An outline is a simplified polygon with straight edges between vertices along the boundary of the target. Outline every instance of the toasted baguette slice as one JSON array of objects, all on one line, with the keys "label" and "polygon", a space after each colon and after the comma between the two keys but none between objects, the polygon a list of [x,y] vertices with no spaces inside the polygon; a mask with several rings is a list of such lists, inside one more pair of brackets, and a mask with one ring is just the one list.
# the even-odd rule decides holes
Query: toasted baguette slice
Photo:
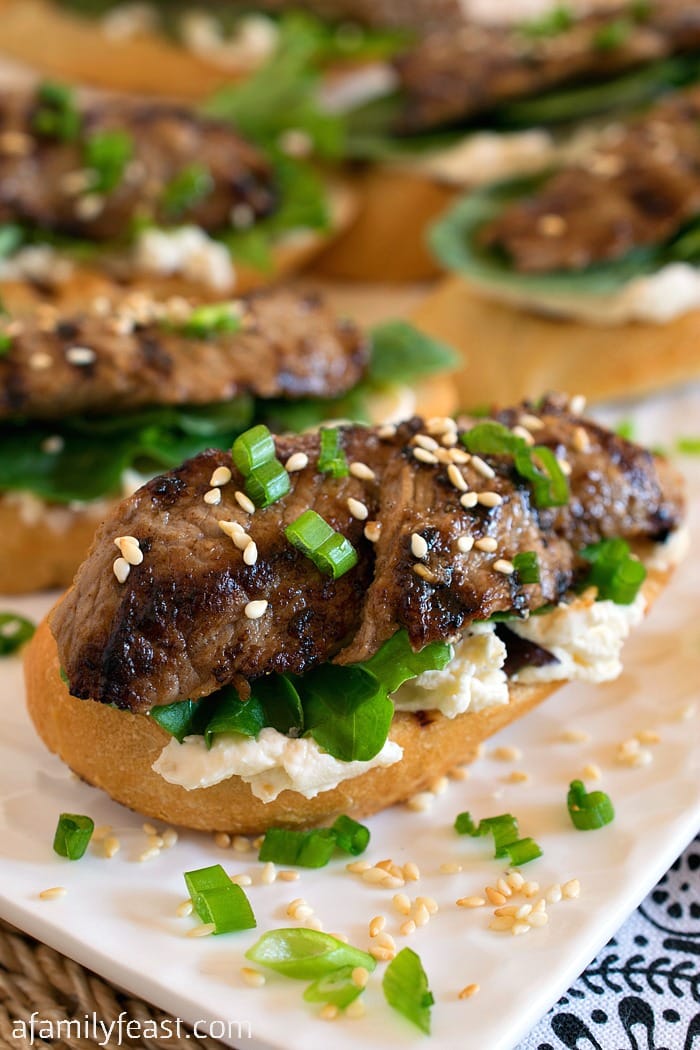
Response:
[{"label": "toasted baguette slice", "polygon": [[[374,768],[310,799],[287,789],[270,803],[263,803],[238,776],[208,788],[189,791],[167,782],[150,768],[171,737],[147,715],[124,712],[105,705],[72,697],[61,677],[55,640],[45,619],[25,651],[25,670],[28,710],[36,729],[48,748],[59,756],[81,779],[107,792],[113,799],[148,817],[195,829],[246,834],[261,832],[272,826],[301,826],[326,823],[342,812],[362,817],[408,798],[457,765],[472,761],[483,741],[543,701],[565,682],[528,684],[511,682],[509,703],[450,719],[437,712],[395,713],[389,737],[404,749],[402,761],[386,768]],[[652,569],[643,587],[650,604],[670,577],[670,570]]]}]

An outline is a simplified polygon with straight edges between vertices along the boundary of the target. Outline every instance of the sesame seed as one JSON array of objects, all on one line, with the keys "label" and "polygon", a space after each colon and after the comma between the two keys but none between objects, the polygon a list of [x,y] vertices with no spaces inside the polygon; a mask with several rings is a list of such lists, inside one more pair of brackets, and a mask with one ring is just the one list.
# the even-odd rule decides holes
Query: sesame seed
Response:
[{"label": "sesame seed", "polygon": [[420,878],[420,871],[417,865],[413,862],[408,862],[403,865],[403,876],[406,881],[418,881]]},{"label": "sesame seed", "polygon": [[641,730],[636,734],[636,738],[643,744],[655,744],[660,742],[661,738],[657,732],[652,730]]},{"label": "sesame seed", "polygon": [[540,216],[536,223],[536,227],[539,233],[546,237],[560,237],[566,232],[567,226],[566,222],[562,216],[554,214],[545,214]]},{"label": "sesame seed", "polygon": [[417,927],[415,921],[411,919],[408,919],[400,925],[399,931],[401,935],[408,936],[412,935],[415,931]]},{"label": "sesame seed", "polygon": [[489,929],[500,932],[508,931],[512,929],[514,922],[514,918],[511,916],[504,915],[506,916],[494,916],[489,923]]},{"label": "sesame seed", "polygon": [[527,917],[528,925],[535,928],[542,927],[548,923],[549,918],[546,912],[534,912]]},{"label": "sesame seed", "polygon": [[522,757],[522,751],[518,748],[514,746],[499,746],[491,750],[491,757],[500,761],[519,761]]},{"label": "sesame seed", "polygon": [[219,520],[218,525],[222,532],[230,538],[233,539],[240,534],[247,535],[241,525],[237,521]]},{"label": "sesame seed", "polygon": [[434,800],[434,796],[428,792],[420,792],[408,799],[406,803],[408,809],[417,812],[424,812],[429,808]]},{"label": "sesame seed", "polygon": [[523,895],[528,898],[534,897],[539,891],[540,887],[538,881],[529,881],[524,883],[522,890]]},{"label": "sesame seed", "polygon": [[471,509],[475,507],[478,501],[478,495],[474,492],[468,492],[460,497],[460,504],[466,509]]},{"label": "sesame seed", "polygon": [[287,460],[285,464],[285,469],[290,473],[298,472],[306,468],[309,462],[308,455],[303,452],[295,452]]},{"label": "sesame seed", "polygon": [[497,550],[498,544],[495,538],[486,536],[476,540],[474,544],[475,548],[486,553],[493,553]]},{"label": "sesame seed", "polygon": [[562,897],[562,892],[560,884],[554,884],[545,891],[545,899],[550,903],[557,903],[561,901]]},{"label": "sesame seed", "polygon": [[471,462],[472,467],[482,476],[488,479],[492,479],[496,476],[495,472],[491,466],[483,460],[480,456],[472,455]]},{"label": "sesame seed", "polygon": [[422,559],[426,557],[428,552],[428,545],[423,536],[418,533],[414,532],[411,537],[411,551],[414,557],[418,559]]},{"label": "sesame seed", "polygon": [[239,506],[247,513],[252,514],[255,512],[255,505],[251,499],[246,494],[239,490],[234,493],[234,497]]},{"label": "sesame seed", "polygon": [[364,503],[350,496],[347,500],[347,506],[350,513],[354,518],[360,521],[365,521],[368,517],[368,509]]},{"label": "sesame seed", "polygon": [[542,429],[544,426],[543,422],[536,415],[525,413],[519,417],[519,425],[531,431]]},{"label": "sesame seed", "polygon": [[574,429],[572,440],[572,445],[576,452],[585,453],[590,450],[590,441],[589,436],[585,428],[579,426]]},{"label": "sesame seed", "polygon": [[471,983],[460,990],[458,994],[458,999],[462,1000],[471,998],[480,991],[480,987],[478,983]]},{"label": "sesame seed", "polygon": [[512,934],[516,936],[525,934],[531,932],[531,927],[528,922],[519,921],[515,921],[512,926],[511,929]]},{"label": "sesame seed", "polygon": [[522,875],[519,871],[513,871],[507,877],[508,884],[513,890],[517,890],[521,889],[525,881]]},{"label": "sesame seed", "polygon": [[275,882],[277,877],[277,874],[275,866],[272,862],[268,861],[263,866],[261,877],[261,883],[264,885],[269,885]]},{"label": "sesame seed", "polygon": [[209,484],[213,487],[218,487],[228,484],[231,480],[232,474],[230,469],[225,466],[220,466],[214,470],[211,476]]},{"label": "sesame seed", "polygon": [[352,982],[357,986],[355,987],[363,988],[367,985],[369,977],[369,971],[364,967],[358,966],[352,969],[351,978]]},{"label": "sesame seed", "polygon": [[333,932],[328,935],[331,936],[338,940],[339,940],[343,943],[347,944],[349,943],[349,939],[345,934],[337,932]]},{"label": "sesame seed", "polygon": [[203,498],[205,503],[211,505],[217,505],[221,503],[221,489],[217,487],[209,490],[205,493]]},{"label": "sesame seed", "polygon": [[438,442],[433,437],[422,434],[416,434],[413,439],[413,444],[429,451],[434,451],[438,449]]},{"label": "sesame seed", "polygon": [[478,497],[478,503],[483,506],[490,508],[493,508],[503,503],[503,498],[498,493],[491,491],[487,491],[479,494]]},{"label": "sesame seed", "polygon": [[366,1012],[366,1007],[361,998],[357,998],[350,1003],[345,1009],[344,1013],[347,1018],[356,1019],[363,1017]]},{"label": "sesame seed", "polygon": [[504,894],[490,886],[485,887],[485,895],[493,906],[503,906],[506,902],[506,897]]},{"label": "sesame seed", "polygon": [[188,930],[186,936],[190,938],[198,938],[212,935],[215,931],[216,927],[214,923],[208,923],[204,924],[201,924]]},{"label": "sesame seed", "polygon": [[313,908],[306,904],[298,906],[292,913],[292,917],[299,921],[303,921],[311,919],[314,913]]},{"label": "sesame seed", "polygon": [[248,603],[245,607],[244,612],[247,619],[254,620],[261,618],[267,610],[269,604],[267,600],[256,600]]},{"label": "sesame seed", "polygon": [[574,728],[570,728],[561,733],[561,741],[569,743],[582,743],[586,742],[590,739],[590,735],[587,731]]},{"label": "sesame seed", "polygon": [[243,551],[243,560],[246,565],[251,566],[256,564],[258,556],[258,551],[256,543],[250,539]]},{"label": "sesame seed", "polygon": [[129,575],[131,566],[127,560],[123,557],[118,557],[113,564],[113,571],[115,576],[119,583],[124,583]]},{"label": "sesame seed", "polygon": [[180,918],[189,917],[193,911],[193,904],[192,900],[188,898],[180,903],[175,910],[175,915]]},{"label": "sesame seed", "polygon": [[440,443],[447,448],[452,449],[458,442],[458,435],[455,429],[450,431],[447,431],[440,436]]},{"label": "sesame seed", "polygon": [[375,867],[369,867],[361,873],[362,880],[370,884],[378,884],[384,881],[388,874],[383,869]]},{"label": "sesame seed", "polygon": [[373,917],[369,924],[369,935],[372,939],[376,937],[384,930],[386,923],[385,916],[380,915]]},{"label": "sesame seed", "polygon": [[413,451],[414,458],[420,462],[425,464],[434,465],[439,462],[435,454],[421,447],[417,447]]},{"label": "sesame seed", "polygon": [[372,481],[376,479],[376,474],[369,466],[362,462],[354,462],[350,464],[349,471],[352,476],[361,480]]},{"label": "sesame seed", "polygon": [[574,878],[574,879],[567,881],[561,888],[564,899],[574,899],[579,897],[581,888],[579,880]]},{"label": "sesame seed", "polygon": [[468,490],[468,485],[457,465],[451,462],[447,469],[448,478],[451,483],[458,491],[465,492]]},{"label": "sesame seed", "polygon": [[246,984],[252,987],[261,987],[265,985],[266,981],[266,976],[254,968],[245,966],[241,968],[241,976]]},{"label": "sesame seed", "polygon": [[31,355],[28,363],[30,368],[35,371],[45,370],[51,366],[53,362],[52,358],[47,352],[40,351]]},{"label": "sesame seed", "polygon": [[232,845],[235,852],[248,852],[251,848],[251,844],[249,839],[247,836],[239,835],[235,835],[232,841]]},{"label": "sesame seed", "polygon": [[376,944],[372,944],[369,949],[369,954],[373,956],[378,962],[389,962],[394,958],[396,953],[390,949],[381,945]]},{"label": "sesame seed", "polygon": [[83,366],[93,364],[97,356],[93,349],[86,347],[78,346],[74,346],[67,349],[65,353],[66,360],[71,364],[78,366]]},{"label": "sesame seed", "polygon": [[508,883],[505,878],[501,877],[497,880],[496,888],[504,897],[508,898],[512,896],[512,889]]},{"label": "sesame seed", "polygon": [[580,394],[572,396],[569,402],[569,411],[574,415],[580,415],[585,411],[586,405],[586,397]]},{"label": "sesame seed", "polygon": [[424,926],[430,921],[430,912],[424,903],[421,903],[414,908],[413,915],[413,920],[416,926]]},{"label": "sesame seed", "polygon": [[140,853],[138,857],[139,862],[143,863],[156,858],[160,855],[160,847],[154,846],[150,846]]},{"label": "sesame seed", "polygon": [[113,835],[107,835],[103,841],[103,850],[105,857],[110,859],[120,851],[121,847],[120,839]]},{"label": "sesame seed", "polygon": [[380,439],[385,440],[392,439],[397,434],[397,427],[393,424],[385,424],[378,429],[377,434]]},{"label": "sesame seed", "polygon": [[463,465],[469,462],[472,456],[464,450],[459,448],[453,448],[450,452],[451,461],[457,464]]},{"label": "sesame seed", "polygon": [[677,715],[678,719],[682,721],[687,721],[691,719],[695,716],[697,709],[697,705],[694,703],[689,703],[678,710]]},{"label": "sesame seed", "polygon": [[392,904],[396,911],[403,915],[409,915],[411,907],[410,900],[407,894],[403,893],[397,893],[392,898]]},{"label": "sesame seed", "polygon": [[75,212],[77,217],[84,221],[90,221],[98,217],[104,208],[105,201],[103,196],[95,193],[90,193],[83,196],[78,199],[75,205]]},{"label": "sesame seed", "polygon": [[535,444],[535,440],[529,430],[520,425],[517,425],[512,428],[513,435],[518,437],[525,441],[527,445],[532,446]]},{"label": "sesame seed", "polygon": [[298,871],[287,869],[278,872],[278,879],[281,881],[286,882],[299,881],[300,875]]},{"label": "sesame seed", "polygon": [[252,885],[252,877],[246,874],[240,873],[230,876],[232,883],[243,887],[247,887]]},{"label": "sesame seed", "polygon": [[470,776],[470,772],[465,766],[456,766],[449,771],[449,777],[454,780],[461,781],[467,780]]},{"label": "sesame seed", "polygon": [[515,572],[515,568],[512,562],[506,559],[497,559],[493,564],[494,571],[504,575],[510,575]]},{"label": "sesame seed", "polygon": [[321,1008],[318,1015],[322,1020],[333,1021],[339,1016],[339,1009],[337,1005],[328,1003]]},{"label": "sesame seed", "polygon": [[369,870],[372,866],[369,861],[362,860],[348,863],[346,866],[346,870],[354,874],[361,874],[365,871]]},{"label": "sesame seed", "polygon": [[214,836],[214,842],[217,847],[223,849],[230,847],[231,843],[230,835],[224,832],[217,832]]},{"label": "sesame seed", "polygon": [[66,896],[67,890],[65,887],[55,886],[46,889],[40,892],[38,896],[42,900],[48,900],[55,899]]},{"label": "sesame seed", "polygon": [[413,572],[424,580],[429,583],[436,583],[438,578],[431,570],[421,563],[417,563],[413,565]]},{"label": "sesame seed", "polygon": [[364,535],[367,540],[372,543],[377,543],[381,535],[382,523],[377,521],[369,521],[365,526],[364,531]]},{"label": "sesame seed", "polygon": [[59,435],[51,435],[42,441],[40,446],[42,451],[47,454],[56,454],[61,452],[65,446],[65,442],[63,437]]},{"label": "sesame seed", "polygon": [[462,553],[467,553],[471,551],[474,545],[474,540],[473,536],[463,535],[458,538],[457,543],[458,550]]},{"label": "sesame seed", "polygon": [[557,462],[562,472],[566,477],[570,476],[572,472],[572,468],[570,463],[566,459],[562,457],[558,457]]},{"label": "sesame seed", "polygon": [[600,768],[595,764],[590,763],[585,766],[582,771],[583,778],[590,780],[597,780],[601,779],[602,775]]},{"label": "sesame seed", "polygon": [[505,780],[509,783],[517,784],[522,783],[527,783],[530,779],[530,774],[524,771],[516,770],[509,773]]},{"label": "sesame seed", "polygon": [[460,898],[456,901],[457,907],[470,908],[476,908],[485,906],[486,900],[482,897],[474,895]]},{"label": "sesame seed", "polygon": [[396,948],[396,944],[394,938],[389,934],[381,931],[376,938],[376,942],[378,946],[391,950],[395,952]]}]

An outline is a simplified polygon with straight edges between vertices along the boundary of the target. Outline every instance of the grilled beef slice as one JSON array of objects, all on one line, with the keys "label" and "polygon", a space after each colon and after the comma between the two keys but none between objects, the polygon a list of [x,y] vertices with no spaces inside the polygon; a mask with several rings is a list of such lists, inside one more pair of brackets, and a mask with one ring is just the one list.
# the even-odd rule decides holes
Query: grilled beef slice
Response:
[{"label": "grilled beef slice", "polygon": [[528,31],[527,24],[506,28],[501,25],[483,25],[465,22],[461,27],[447,26],[425,35],[415,47],[398,56],[395,63],[406,100],[400,130],[411,132],[472,119],[508,102],[581,81],[605,79],[670,55],[700,50],[700,8],[694,0],[651,0],[648,11],[635,17],[629,4],[619,4],[605,11],[597,11],[574,21],[570,28],[548,35]]},{"label": "grilled beef slice", "polygon": [[239,299],[241,331],[198,338],[182,333],[189,313],[186,302],[180,320],[170,319],[168,304],[158,304],[139,293],[110,309],[57,317],[46,324],[46,311],[11,323],[14,333],[9,351],[0,358],[0,420],[19,416],[54,420],[74,414],[112,413],[155,405],[212,403],[229,400],[243,393],[262,398],[334,397],[357,385],[367,364],[368,347],[361,333],[351,322],[339,319],[316,297],[276,288]]},{"label": "grilled beef slice", "polygon": [[480,232],[480,243],[504,252],[519,272],[532,273],[582,269],[591,265],[620,258],[636,248],[664,243],[680,230],[684,223],[700,212],[700,88],[693,88],[663,101],[623,129],[613,128],[613,143],[596,150],[586,163],[564,168],[547,180],[537,194],[512,204]]},{"label": "grilled beef slice", "polygon": [[[367,658],[399,628],[406,628],[414,648],[452,635],[466,625],[501,611],[525,612],[561,598],[570,587],[580,566],[578,553],[585,543],[620,535],[634,541],[662,538],[681,520],[683,502],[677,478],[660,459],[592,423],[571,416],[562,400],[552,399],[541,408],[536,438],[570,463],[571,500],[565,507],[537,509],[529,485],[515,474],[511,456],[486,456],[496,476],[487,479],[478,460],[454,465],[472,492],[497,492],[503,499],[498,506],[463,507],[444,444],[434,464],[420,456],[425,425],[418,419],[402,424],[391,437],[381,428],[343,427],[342,441],[348,460],[370,466],[374,479],[334,478],[317,471],[318,435],[277,437],[277,456],[284,462],[294,452],[306,452],[309,466],[291,475],[292,493],[266,509],[245,514],[234,497],[244,482],[235,469],[216,506],[203,502],[215,467],[232,465],[229,454],[210,450],[150,483],[119,505],[101,527],[73,588],[51,617],[60,657],[74,695],[138,711],[183,699],[205,696],[231,681],[245,697],[248,680],[270,672],[302,673],[322,661],[354,662]],[[285,540],[284,528],[310,506],[348,538],[359,552],[359,565],[333,582]],[[145,557],[122,584],[114,576],[115,538],[125,534],[137,537]],[[520,551],[536,551],[542,582],[525,586],[498,568],[499,559],[511,560]],[[219,528],[220,521],[239,521],[258,547],[256,564],[245,565],[241,552]],[[371,543],[348,505],[349,496],[366,505],[369,521],[382,525],[378,542]],[[414,532],[426,539],[429,553],[420,561],[411,553]],[[260,599],[270,603],[259,619],[246,618],[246,604]],[[456,541],[466,535],[478,541],[469,552],[461,552]],[[521,413],[516,410],[498,417],[509,426]],[[494,538],[495,551],[483,551],[479,539]]]},{"label": "grilled beef slice", "polygon": [[[0,101],[0,222],[30,223],[46,230],[100,241],[127,236],[137,222],[152,221],[166,225],[192,223],[210,231],[230,227],[232,210],[242,206],[250,222],[271,212],[277,203],[268,161],[230,126],[168,102],[114,98],[67,103],[78,110],[77,128],[65,138],[39,130],[46,107],[36,90],[6,94]],[[97,136],[115,132],[126,134],[131,154],[113,189],[102,192],[94,189],[96,176],[88,161],[90,145]],[[181,183],[195,182],[195,189]]]}]

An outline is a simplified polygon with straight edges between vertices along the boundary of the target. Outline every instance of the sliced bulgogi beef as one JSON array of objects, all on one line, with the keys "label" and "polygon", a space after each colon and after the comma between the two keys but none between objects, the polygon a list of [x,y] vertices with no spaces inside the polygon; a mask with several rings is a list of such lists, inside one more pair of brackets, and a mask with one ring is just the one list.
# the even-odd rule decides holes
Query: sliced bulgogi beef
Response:
[{"label": "sliced bulgogi beef", "polygon": [[[353,22],[373,27],[388,27],[400,29],[424,29],[429,26],[460,23],[464,18],[464,10],[459,0],[410,0],[410,4],[404,0],[264,0],[258,6],[268,11],[278,12],[286,10],[307,10],[318,16],[331,22]],[[235,0],[235,5],[250,11],[250,5],[240,0]]]},{"label": "sliced bulgogi beef", "polygon": [[505,207],[502,213],[479,232],[480,244],[502,251],[521,273],[542,273],[583,268],[622,257],[632,250],[665,243],[700,211],[700,88],[686,90],[656,105],[642,117],[615,131],[613,144],[600,146],[585,163],[565,168],[550,177],[536,194]]},{"label": "sliced bulgogi beef", "polygon": [[567,23],[558,32],[538,33],[527,23],[506,28],[501,25],[482,25],[474,22],[438,29],[424,36],[415,47],[399,55],[395,62],[405,100],[399,129],[407,133],[465,121],[496,109],[499,105],[576,82],[605,79],[668,56],[700,50],[700,9],[694,0],[652,0],[635,14],[630,4],[620,4],[608,10],[597,11]]},{"label": "sliced bulgogi beef", "polygon": [[[508,455],[466,458],[452,439],[434,446],[417,418],[391,432],[381,428],[345,427],[341,433],[347,459],[371,468],[337,479],[318,471],[318,435],[276,438],[277,454],[284,463],[294,451],[308,455],[308,467],[291,475],[292,491],[280,501],[251,515],[242,511],[234,493],[244,484],[234,468],[232,482],[222,487],[218,506],[203,502],[214,468],[232,463],[227,453],[209,451],[149,484],[119,506],[103,524],[69,594],[53,614],[52,625],[73,695],[136,710],[205,695],[232,681],[244,697],[248,680],[270,672],[300,673],[326,660],[352,663],[368,658],[398,629],[405,628],[414,647],[451,636],[470,623],[504,611],[526,612],[563,597],[574,581],[583,544],[617,535],[633,540],[663,539],[682,517],[683,501],[679,481],[661,459],[569,413],[561,400],[550,400],[538,412],[537,439],[570,463],[571,498],[567,506],[541,509],[534,505],[531,488],[515,471]],[[357,566],[333,582],[285,539],[284,528],[310,507],[352,542],[360,555]],[[122,584],[114,577],[115,538],[130,534],[138,539],[145,557]],[[257,544],[257,562],[250,567],[219,525],[219,521],[237,521]],[[512,557],[528,550],[537,554],[541,582],[522,586],[512,568]],[[260,616],[250,620],[245,610],[250,601],[266,603]],[[416,533],[427,543],[423,558],[414,551]],[[463,500],[466,488],[478,500]]]},{"label": "sliced bulgogi beef", "polygon": [[0,222],[26,223],[57,233],[102,241],[126,236],[140,223],[154,222],[166,225],[191,223],[210,231],[231,227],[234,209],[245,209],[246,223],[274,211],[277,196],[270,166],[258,149],[243,139],[229,124],[213,120],[169,102],[108,98],[83,101],[67,88],[45,85],[36,89],[6,93],[0,101]]},{"label": "sliced bulgogi beef", "polygon": [[347,320],[340,320],[316,297],[282,289],[271,289],[248,296],[231,305],[240,319],[240,331],[212,333],[211,337],[188,334],[187,326],[198,314],[182,302],[171,305],[155,302],[141,292],[110,308],[67,316],[58,315],[47,325],[44,313],[11,322],[12,338],[8,352],[0,358],[0,419],[20,416],[55,420],[75,414],[116,413],[155,405],[219,403],[246,394],[261,398],[335,397],[346,392],[359,382],[368,363],[368,344],[357,327]]}]

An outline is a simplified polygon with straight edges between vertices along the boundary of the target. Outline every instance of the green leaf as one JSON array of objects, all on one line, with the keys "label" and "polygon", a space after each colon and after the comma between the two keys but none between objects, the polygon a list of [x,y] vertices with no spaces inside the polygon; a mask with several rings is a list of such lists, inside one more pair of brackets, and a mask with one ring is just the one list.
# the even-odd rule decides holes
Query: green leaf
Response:
[{"label": "green leaf", "polygon": [[575,15],[568,6],[561,5],[551,9],[538,18],[523,23],[517,27],[519,32],[528,37],[536,39],[556,36],[571,29],[575,23]]},{"label": "green leaf", "polygon": [[369,378],[374,384],[410,383],[421,377],[456,368],[460,361],[459,355],[443,342],[433,339],[405,321],[389,321],[374,327],[371,332],[371,353]]},{"label": "green leaf", "polygon": [[75,140],[80,133],[82,118],[77,108],[74,90],[69,86],[53,81],[45,81],[39,85],[36,94],[37,103],[32,116],[32,128],[37,134],[65,142]]},{"label": "green leaf", "polygon": [[359,665],[377,677],[389,694],[395,692],[404,682],[430,670],[443,670],[453,657],[453,649],[450,644],[441,642],[430,643],[417,652],[412,649],[407,632],[401,629],[384,643],[373,657]]},{"label": "green leaf", "polygon": [[32,621],[22,615],[10,612],[0,612],[0,657],[11,655],[16,652],[33,637],[36,628]]},{"label": "green leaf", "polygon": [[580,552],[583,559],[590,563],[591,567],[580,584],[581,589],[592,586],[598,588],[597,600],[611,600],[617,604],[628,605],[634,601],[647,574],[644,566],[638,559],[631,555],[629,545],[621,538],[602,540],[585,548]]},{"label": "green leaf", "polygon": [[190,211],[208,197],[214,188],[214,181],[208,169],[202,163],[194,162],[181,170],[167,183],[163,190],[160,203],[163,210],[170,220],[175,221],[180,220],[186,212]]},{"label": "green leaf", "polygon": [[387,738],[394,708],[379,680],[360,666],[348,667],[326,664],[296,680],[304,708],[306,733],[334,757],[342,761],[369,761],[381,750]]},{"label": "green leaf", "polygon": [[360,966],[371,972],[376,968],[376,962],[372,956],[325,933],[303,928],[284,928],[266,932],[246,954],[246,958],[291,978],[311,980],[326,976],[345,966],[354,968]]},{"label": "green leaf", "polygon": [[431,1025],[431,1008],[435,1000],[429,988],[427,976],[418,955],[411,948],[403,948],[388,965],[384,975],[382,984],[386,1000],[389,1004],[426,1034],[430,1035]]},{"label": "green leaf", "polygon": [[217,704],[204,730],[204,735],[207,747],[211,747],[214,737],[223,734],[239,734],[246,737],[256,738],[265,725],[265,713],[262,703],[252,697],[243,703],[233,687],[229,686],[217,692]]},{"label": "green leaf", "polygon": [[102,194],[111,192],[121,184],[127,165],[133,156],[134,146],[133,137],[123,130],[117,129],[94,133],[86,139],[84,146],[84,163],[93,176],[90,191]]}]

